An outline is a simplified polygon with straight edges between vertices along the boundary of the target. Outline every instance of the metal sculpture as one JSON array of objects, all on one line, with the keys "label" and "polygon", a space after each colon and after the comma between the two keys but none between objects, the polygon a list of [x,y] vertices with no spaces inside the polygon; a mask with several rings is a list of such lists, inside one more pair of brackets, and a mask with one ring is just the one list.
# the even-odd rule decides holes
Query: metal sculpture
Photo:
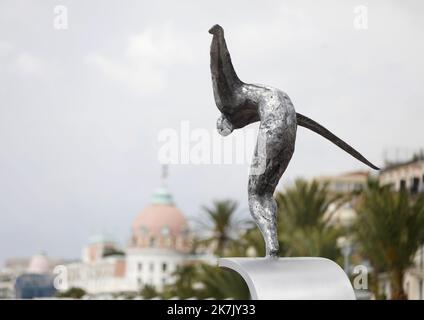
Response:
[{"label": "metal sculpture", "polygon": [[372,168],[379,170],[356,150],[321,125],[309,118],[296,112],[288,95],[282,91],[268,86],[244,83],[238,77],[234,69],[224,36],[224,29],[220,26],[215,24],[209,31],[213,36],[210,52],[211,60],[210,64],[215,102],[222,115],[217,122],[217,128],[219,133],[224,136],[229,135],[234,129],[238,129],[255,122],[260,121],[258,138],[250,170],[248,186],[248,197],[250,213],[258,226],[265,240],[267,257],[277,257],[279,248],[277,230],[277,205],[273,195],[278,182],[285,171],[292,157],[295,147],[297,127],[302,126],[311,130],[326,138],[357,159]]}]

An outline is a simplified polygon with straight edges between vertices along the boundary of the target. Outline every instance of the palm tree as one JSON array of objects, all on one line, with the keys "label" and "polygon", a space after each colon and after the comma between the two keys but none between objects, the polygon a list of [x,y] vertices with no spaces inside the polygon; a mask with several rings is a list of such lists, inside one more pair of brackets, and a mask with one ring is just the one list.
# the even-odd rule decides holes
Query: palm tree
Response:
[{"label": "palm tree", "polygon": [[424,242],[424,195],[415,200],[413,202],[407,192],[403,191],[396,193],[392,191],[389,186],[381,186],[375,181],[368,182],[368,188],[364,191],[363,198],[358,210],[358,218],[356,224],[357,238],[367,256],[373,264],[377,266],[377,272],[383,267],[387,268],[390,278],[392,299],[407,299],[406,295],[403,289],[403,284],[405,271],[413,264],[413,259],[415,254],[419,248]]},{"label": "palm tree", "polygon": [[[343,202],[345,200],[341,195],[329,193],[327,184],[321,184],[315,181],[309,182],[298,178],[293,186],[287,189],[284,193],[280,193],[276,196],[279,209],[279,235],[282,246],[282,253],[287,256],[319,256],[334,259],[339,256],[339,250],[337,247],[337,239],[340,235],[340,230],[331,225],[330,221],[334,213]],[[335,207],[330,210],[332,204]]]},{"label": "palm tree", "polygon": [[177,297],[183,299],[194,297],[201,299],[211,298],[222,299],[228,298],[241,299],[249,299],[249,291],[245,282],[240,275],[230,270],[225,270],[221,268],[204,263],[199,263],[180,266],[173,274],[176,279],[175,283],[166,286],[160,296],[165,299],[169,299],[173,297]]},{"label": "palm tree", "polygon": [[[370,288],[376,299],[384,299],[383,293],[380,290],[380,286],[379,275],[387,270],[384,258],[383,253],[374,243],[378,240],[371,238],[376,234],[369,232],[370,227],[369,223],[371,222],[368,217],[359,210],[359,215],[353,225],[353,231],[356,242],[359,243],[358,250],[361,257],[366,257],[370,264],[372,273],[370,279]],[[373,189],[378,188],[378,180],[369,180],[366,189]],[[361,205],[361,201],[359,205]]]},{"label": "palm tree", "polygon": [[238,241],[233,241],[230,245],[227,253],[233,257],[258,256],[265,256],[265,243],[262,235],[258,227],[252,222],[250,227],[243,231],[243,232],[239,237]]},{"label": "palm tree", "polygon": [[209,298],[224,299],[229,298],[245,300],[249,299],[250,294],[247,285],[240,275],[233,271],[224,269],[214,266],[203,264],[201,267],[201,273],[199,277],[200,282],[202,285],[203,289],[199,291],[199,298]]},{"label": "palm tree", "polygon": [[239,205],[236,201],[228,200],[223,201],[214,201],[212,207],[203,206],[203,211],[206,215],[204,219],[198,222],[203,225],[204,229],[206,229],[209,234],[206,238],[199,240],[199,243],[206,246],[213,246],[215,249],[215,253],[219,256],[223,256],[230,243],[236,239],[234,237],[241,228],[246,220],[236,219],[235,214]]},{"label": "palm tree", "polygon": [[143,298],[147,299],[151,299],[159,296],[159,294],[156,290],[154,286],[147,284],[140,290],[140,294]]},{"label": "palm tree", "polygon": [[176,270],[172,273],[175,278],[175,282],[171,285],[167,285],[164,290],[162,294],[163,297],[168,299],[176,296],[181,299],[185,299],[198,296],[196,289],[194,288],[194,284],[199,281],[199,274],[197,266],[192,264],[188,264],[186,265],[178,266]]},{"label": "palm tree", "polygon": [[66,291],[57,293],[56,296],[59,297],[64,298],[62,297],[77,299],[81,299],[86,293],[86,291],[84,289],[76,287],[72,287]]}]

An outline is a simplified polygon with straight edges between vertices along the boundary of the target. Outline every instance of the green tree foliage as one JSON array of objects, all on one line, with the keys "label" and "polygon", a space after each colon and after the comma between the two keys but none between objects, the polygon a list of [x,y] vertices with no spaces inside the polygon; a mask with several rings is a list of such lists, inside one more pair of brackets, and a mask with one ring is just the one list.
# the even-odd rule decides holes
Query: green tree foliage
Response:
[{"label": "green tree foliage", "polygon": [[156,290],[154,286],[146,284],[140,291],[140,294],[143,298],[147,299],[151,299],[160,296],[160,295]]},{"label": "green tree foliage", "polygon": [[[369,181],[367,189],[363,192],[363,197],[358,209],[358,217],[355,228],[357,238],[365,255],[370,261],[376,275],[380,271],[387,270],[390,277],[392,299],[405,299],[406,295],[403,289],[403,283],[405,271],[413,264],[413,258],[418,249],[424,242],[424,197],[422,196],[414,201],[404,190],[398,193],[392,192],[389,186],[381,186],[375,181]],[[376,294],[378,295],[378,289],[374,288]],[[374,280],[378,277],[375,275]]]},{"label": "green tree foliage", "polygon": [[[337,239],[340,235],[340,230],[330,224],[330,220],[334,212],[343,199],[342,195],[330,195],[327,184],[320,184],[315,181],[310,183],[298,178],[293,186],[289,188],[283,193],[277,194],[277,201],[279,209],[279,237],[282,244],[281,253],[285,256],[317,256],[326,257],[334,260],[340,255],[339,250],[337,247]],[[334,207],[330,211],[331,205]]]},{"label": "green tree foliage", "polygon": [[257,256],[265,256],[265,243],[262,235],[259,229],[255,224],[251,223],[251,227],[243,231],[240,235],[238,241],[232,241],[229,247],[228,251],[228,255],[234,257]]},{"label": "green tree foliage", "polygon": [[241,219],[237,219],[235,216],[238,206],[237,201],[227,200],[222,201],[214,201],[211,207],[203,206],[203,213],[204,219],[198,222],[203,226],[203,230],[207,232],[207,236],[202,239],[198,240],[198,244],[208,247],[214,247],[214,253],[219,256],[223,256],[230,245],[232,241],[236,240],[237,233],[246,221]]},{"label": "green tree foliage", "polygon": [[80,299],[86,294],[86,291],[80,288],[72,287],[66,291],[57,293],[56,296],[61,298],[65,298]]},{"label": "green tree foliage", "polygon": [[167,299],[175,297],[182,299],[186,299],[194,297],[201,299],[211,298],[222,299],[228,298],[241,299],[249,299],[249,291],[243,279],[236,273],[214,266],[201,263],[179,266],[172,276],[176,277],[176,281],[171,285],[166,286],[161,294],[161,297]]},{"label": "green tree foliage", "polygon": [[240,275],[235,272],[217,267],[204,264],[201,267],[201,271],[199,275],[199,280],[202,285],[202,289],[199,290],[199,297],[206,298],[213,297],[217,299],[224,299],[228,298],[239,299],[249,299],[249,291],[247,285]]},{"label": "green tree foliage", "polygon": [[198,296],[198,292],[195,285],[199,280],[199,266],[195,264],[188,264],[186,265],[178,266],[176,270],[171,276],[175,277],[175,282],[171,285],[166,286],[163,292],[163,296],[168,299],[173,297],[177,297],[181,299],[185,299]]}]

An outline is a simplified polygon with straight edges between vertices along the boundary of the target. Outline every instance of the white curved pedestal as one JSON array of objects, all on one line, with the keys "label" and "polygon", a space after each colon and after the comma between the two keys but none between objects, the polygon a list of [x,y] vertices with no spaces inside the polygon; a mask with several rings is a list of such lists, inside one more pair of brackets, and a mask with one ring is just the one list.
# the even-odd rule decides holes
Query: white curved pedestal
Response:
[{"label": "white curved pedestal", "polygon": [[296,257],[294,258],[220,258],[218,261],[219,266],[230,269],[240,274],[247,284],[250,291],[251,298],[255,300],[259,299],[278,300],[355,300],[355,293],[347,276],[340,266],[328,259],[311,257]]}]

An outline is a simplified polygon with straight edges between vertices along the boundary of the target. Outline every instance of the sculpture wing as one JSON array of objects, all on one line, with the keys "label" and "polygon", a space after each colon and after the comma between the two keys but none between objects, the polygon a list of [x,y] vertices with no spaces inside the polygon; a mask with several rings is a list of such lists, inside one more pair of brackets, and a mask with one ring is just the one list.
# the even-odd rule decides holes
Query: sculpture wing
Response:
[{"label": "sculpture wing", "polygon": [[345,151],[361,162],[376,170],[381,170],[369,161],[361,154],[348,144],[339,138],[327,129],[313,120],[301,114],[297,113],[297,125],[307,128],[311,130],[332,142],[343,150]]}]

